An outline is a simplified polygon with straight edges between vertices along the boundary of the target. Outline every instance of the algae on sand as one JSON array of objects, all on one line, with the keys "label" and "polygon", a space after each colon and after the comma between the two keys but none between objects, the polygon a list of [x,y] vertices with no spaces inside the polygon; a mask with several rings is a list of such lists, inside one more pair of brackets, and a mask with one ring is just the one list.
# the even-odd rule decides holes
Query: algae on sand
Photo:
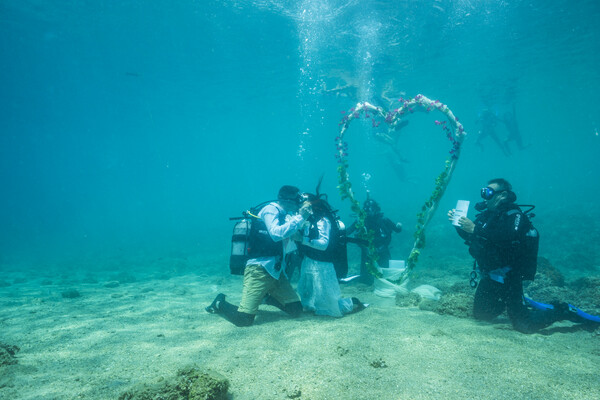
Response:
[{"label": "algae on sand", "polygon": [[12,345],[8,345],[0,342],[0,366],[8,365],[17,364],[18,361],[15,356],[18,351],[20,350],[18,346]]},{"label": "algae on sand", "polygon": [[119,396],[118,400],[152,400],[156,399],[175,400],[226,400],[229,387],[229,381],[217,372],[209,370],[202,370],[195,366],[188,366],[178,371],[175,377],[170,380],[162,379],[154,384],[142,384],[137,387],[123,393]]}]

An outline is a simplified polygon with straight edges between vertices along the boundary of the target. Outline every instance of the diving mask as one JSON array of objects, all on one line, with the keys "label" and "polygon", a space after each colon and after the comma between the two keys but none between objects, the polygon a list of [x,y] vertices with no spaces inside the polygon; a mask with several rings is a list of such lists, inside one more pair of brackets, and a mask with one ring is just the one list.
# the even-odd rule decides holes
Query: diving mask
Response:
[{"label": "diving mask", "polygon": [[506,190],[495,190],[489,187],[486,187],[481,189],[481,197],[485,200],[490,200],[495,196],[493,195],[500,193],[508,191]]}]

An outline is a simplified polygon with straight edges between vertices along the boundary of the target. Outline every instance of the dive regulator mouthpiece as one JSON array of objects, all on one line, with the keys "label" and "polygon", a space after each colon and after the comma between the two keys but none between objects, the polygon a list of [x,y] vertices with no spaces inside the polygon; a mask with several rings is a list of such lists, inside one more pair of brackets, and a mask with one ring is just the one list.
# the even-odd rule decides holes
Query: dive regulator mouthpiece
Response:
[{"label": "dive regulator mouthpiece", "polygon": [[484,211],[487,207],[487,203],[484,201],[483,201],[475,204],[475,209],[478,211]]}]

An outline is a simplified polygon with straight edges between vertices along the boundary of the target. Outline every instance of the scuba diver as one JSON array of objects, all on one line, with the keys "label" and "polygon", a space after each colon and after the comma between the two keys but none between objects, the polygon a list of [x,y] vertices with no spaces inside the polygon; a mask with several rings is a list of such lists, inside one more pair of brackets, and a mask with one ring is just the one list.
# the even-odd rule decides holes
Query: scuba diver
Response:
[{"label": "scuba diver", "polygon": [[513,102],[512,108],[512,112],[505,112],[501,120],[505,126],[507,131],[508,131],[508,135],[504,143],[504,146],[509,155],[511,154],[509,143],[514,140],[519,150],[523,150],[525,147],[522,142],[522,139],[516,117],[516,108]]},{"label": "scuba diver", "polygon": [[253,323],[260,304],[264,303],[278,307],[292,317],[301,316],[302,306],[298,296],[289,282],[285,272],[285,255],[296,248],[291,238],[303,225],[309,215],[310,203],[302,203],[299,189],[293,186],[285,185],[279,190],[277,201],[268,203],[255,215],[248,213],[253,219],[249,233],[249,242],[247,248],[248,257],[243,272],[244,276],[241,302],[239,307],[227,302],[224,294],[220,293],[205,310],[210,313],[220,314],[238,327],[249,326]]},{"label": "scuba diver", "polygon": [[398,141],[400,137],[401,130],[409,124],[409,121],[405,120],[396,125],[395,129],[391,129],[386,132],[374,132],[374,138],[388,147],[385,155],[393,171],[401,182],[408,182],[404,164],[410,163],[399,150]]},{"label": "scuba diver", "polygon": [[[363,205],[363,209],[366,213],[365,228],[374,232],[374,244],[378,253],[378,258],[377,262],[381,268],[389,268],[389,262],[391,258],[391,254],[389,248],[391,241],[391,236],[393,232],[398,233],[402,231],[402,226],[401,222],[395,223],[385,216],[377,202],[373,199],[367,198]],[[366,265],[368,254],[367,243],[363,240],[355,237],[353,238],[348,238],[348,242],[356,243],[361,249],[361,265],[359,281],[366,284],[372,284],[374,280],[373,276],[368,270]],[[356,232],[356,221],[347,229],[347,235],[349,236]]]},{"label": "scuba diver", "polygon": [[496,131],[496,126],[499,120],[499,119],[495,112],[488,108],[486,108],[481,112],[477,121],[480,125],[480,129],[475,143],[483,152],[484,149],[482,141],[489,136],[498,146],[502,151],[505,156],[510,156],[510,153],[505,142],[501,140]]},{"label": "scuba diver", "polygon": [[343,227],[339,222],[327,201],[325,195],[320,194],[317,186],[317,195],[309,194],[303,194],[304,200],[310,204],[311,215],[303,230],[298,232],[294,237],[297,241],[299,250],[304,256],[297,288],[304,311],[312,311],[317,315],[324,315],[336,317],[363,310],[367,306],[355,297],[349,298],[342,298],[334,263],[341,257],[347,264],[345,238],[340,232]]},{"label": "scuba diver", "polygon": [[[515,330],[524,333],[533,333],[558,321],[567,320],[577,323],[600,324],[600,318],[585,313],[570,304],[558,302],[549,305],[535,302],[523,296],[523,280],[533,280],[537,267],[537,256],[539,240],[538,232],[533,226],[528,215],[515,204],[517,198],[509,182],[502,178],[489,181],[487,186],[481,189],[482,201],[474,207],[480,212],[474,221],[462,216],[458,221],[457,232],[469,247],[469,252],[475,259],[474,269],[471,275],[471,286],[477,288],[475,295],[473,313],[476,319],[490,321],[497,317],[506,309]],[[452,222],[455,210],[450,210],[447,215]]]}]

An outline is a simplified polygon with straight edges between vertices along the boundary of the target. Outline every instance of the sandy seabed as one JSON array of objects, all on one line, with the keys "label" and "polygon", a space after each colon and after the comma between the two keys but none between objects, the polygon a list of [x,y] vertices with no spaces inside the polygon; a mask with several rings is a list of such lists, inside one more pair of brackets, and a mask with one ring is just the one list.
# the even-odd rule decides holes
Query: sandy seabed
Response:
[{"label": "sandy seabed", "polygon": [[[372,305],[362,312],[337,319],[307,315],[292,320],[274,307],[262,306],[254,325],[248,328],[237,328],[219,316],[206,313],[204,309],[219,291],[226,293],[230,302],[238,303],[241,293],[242,278],[224,274],[225,265],[202,268],[203,273],[165,274],[134,272],[129,283],[112,284],[108,273],[85,279],[63,272],[41,276],[16,270],[2,272],[4,282],[18,282],[0,288],[0,342],[18,346],[17,364],[0,366],[0,399],[117,399],[120,394],[136,385],[171,377],[182,367],[192,364],[217,371],[229,379],[232,399],[567,399],[600,399],[600,337],[597,332],[575,328],[569,323],[556,324],[538,334],[526,335],[513,331],[506,319],[490,324],[423,311],[416,307],[397,307],[393,299],[378,298],[364,285],[343,285],[343,295],[358,297]],[[82,296],[64,299],[62,292],[75,288]]]}]

